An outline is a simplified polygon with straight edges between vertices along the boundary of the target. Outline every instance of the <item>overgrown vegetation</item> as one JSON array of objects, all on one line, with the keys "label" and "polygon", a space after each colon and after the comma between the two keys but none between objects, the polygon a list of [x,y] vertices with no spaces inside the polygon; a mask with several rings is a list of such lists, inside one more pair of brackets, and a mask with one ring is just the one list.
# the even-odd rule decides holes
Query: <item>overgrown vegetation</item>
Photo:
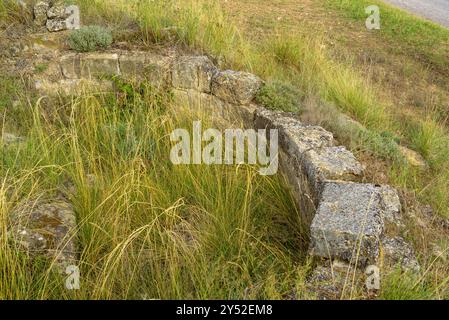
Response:
[{"label": "overgrown vegetation", "polygon": [[[448,217],[449,213],[448,193],[449,169],[443,159],[447,159],[449,151],[449,137],[444,122],[431,116],[424,119],[406,117],[397,112],[397,108],[384,99],[378,87],[374,86],[369,77],[351,68],[351,66],[333,59],[323,45],[325,34],[314,28],[313,39],[308,32],[312,26],[305,23],[295,30],[296,36],[291,31],[291,26],[286,24],[284,29],[273,27],[277,24],[264,23],[262,36],[250,29],[246,32],[240,32],[220,9],[217,1],[154,1],[151,9],[143,4],[142,10],[138,10],[136,16],[123,2],[117,7],[129,13],[125,20],[127,24],[130,17],[139,21],[144,39],[149,43],[158,42],[157,32],[168,26],[175,26],[180,37],[179,41],[222,58],[226,67],[254,72],[264,78],[282,81],[296,87],[304,94],[305,102],[311,97],[317,96],[325,102],[320,104],[333,104],[363,124],[367,129],[360,130],[357,125],[350,129],[331,122],[332,127],[339,127],[337,134],[344,140],[349,142],[352,148],[389,162],[389,181],[398,187],[414,193],[421,202],[431,203],[436,213]],[[447,51],[443,41],[449,33],[443,29],[414,18],[410,20],[409,15],[402,13],[401,28],[403,36],[394,38],[380,35],[379,42],[387,39],[402,47],[418,45],[421,55],[432,57],[434,45],[442,58]],[[413,147],[418,151],[425,150],[426,160],[432,165],[426,175],[405,164],[397,146],[397,142]],[[432,33],[430,45],[416,43],[406,40],[414,38],[412,25],[418,25],[426,30],[435,29]],[[434,283],[442,283],[448,278],[449,270],[435,267],[426,276],[433,279]],[[382,6],[388,13],[397,12],[386,6]],[[114,16],[113,22],[119,25],[121,20]],[[361,8],[362,4],[345,1]],[[441,66],[437,58],[433,60],[436,66]],[[101,6],[102,1],[96,1],[97,6]],[[416,229],[416,236],[423,231]],[[364,14],[364,10],[358,13],[359,17]],[[422,34],[417,41],[426,37]],[[390,25],[393,35],[394,25]],[[113,16],[110,12],[104,16]],[[334,4],[343,3],[335,0]]]},{"label": "overgrown vegetation", "polygon": [[86,26],[74,31],[69,35],[68,41],[71,48],[72,49],[79,52],[88,52],[108,48],[112,44],[113,40],[111,32],[105,28],[100,26]]},{"label": "overgrown vegetation", "polygon": [[[0,299],[121,298],[147,299],[206,298],[287,298],[293,294],[305,297],[304,280],[309,268],[306,258],[306,240],[301,229],[301,222],[290,195],[284,188],[281,179],[262,177],[257,172],[258,168],[249,166],[172,166],[169,160],[170,148],[169,134],[174,128],[191,126],[195,116],[172,111],[170,98],[146,85],[124,109],[114,96],[84,95],[68,101],[63,116],[47,123],[39,113],[40,105],[33,106],[34,120],[28,129],[26,146],[0,147],[3,155],[0,170],[0,217],[2,222],[0,236]],[[82,277],[81,290],[72,293],[64,288],[64,282],[57,273],[48,273],[49,261],[31,262],[7,243],[6,230],[7,216],[18,200],[34,199],[44,194],[54,194],[67,179],[74,182],[76,193],[69,195],[75,206],[79,222],[80,264]],[[88,184],[87,174],[95,175],[95,184]]]},{"label": "overgrown vegetation", "polygon": [[24,7],[20,5],[18,1],[12,0],[3,0],[0,4],[0,27],[7,24],[11,22],[18,23],[28,24],[32,16],[29,11]]},{"label": "overgrown vegetation", "polygon": [[[302,297],[307,266],[299,222],[290,211],[294,207],[278,179],[267,179],[255,176],[253,167],[180,167],[168,166],[166,134],[175,126],[188,126],[189,120],[170,112],[170,102],[149,88],[136,88],[126,83],[120,83],[121,95],[117,97],[84,96],[67,103],[69,118],[48,124],[36,114],[28,128],[29,141],[18,149],[6,149],[0,176],[14,183],[0,183],[0,213],[3,221],[17,199],[32,198],[43,192],[53,192],[66,175],[76,182],[77,193],[74,199],[81,224],[82,273],[86,275],[81,291],[72,296],[57,289],[61,282],[57,275],[46,273],[46,262],[31,265],[26,258],[9,249],[1,231],[0,274],[0,298],[101,298],[127,297],[133,298],[195,298],[287,298],[292,290]],[[310,26],[302,25],[297,35],[263,24],[263,38],[240,30],[224,14],[218,1],[170,1],[156,0],[151,2],[118,0],[113,3],[102,0],[78,0],[84,21],[91,23],[101,22],[115,33],[134,23],[138,24],[137,39],[147,45],[160,44],[167,29],[174,30],[177,44],[190,46],[218,57],[225,67],[248,70],[282,85],[271,85],[262,94],[266,106],[290,111],[297,101],[295,92],[300,92],[301,103],[305,104],[315,96],[321,106],[335,106],[364,125],[366,130],[355,124],[350,127],[326,119],[337,135],[354,150],[387,162],[390,182],[425,203],[430,203],[436,214],[449,217],[449,166],[449,138],[446,119],[432,109],[422,118],[402,114],[380,91],[366,75],[331,56],[325,45],[325,35],[314,29],[314,37],[310,38]],[[381,4],[385,18],[378,41],[392,41],[400,48],[410,48],[413,57],[441,73],[447,72],[448,31]],[[449,269],[443,259],[430,253],[431,239],[442,236],[419,226],[410,226],[410,238],[422,253],[423,274],[417,277],[393,273],[387,276],[381,297],[391,299],[418,298],[448,298]],[[356,22],[364,22],[365,1],[328,0],[327,7]],[[405,165],[397,144],[407,145],[422,153],[431,168],[425,173]],[[94,174],[98,180],[95,186],[89,186],[85,178],[87,173]]]},{"label": "overgrown vegetation", "polygon": [[287,112],[300,112],[300,107],[301,95],[299,91],[294,87],[288,84],[278,81],[272,81],[268,83],[261,89],[256,98],[257,102],[269,109],[274,110],[279,110]]}]

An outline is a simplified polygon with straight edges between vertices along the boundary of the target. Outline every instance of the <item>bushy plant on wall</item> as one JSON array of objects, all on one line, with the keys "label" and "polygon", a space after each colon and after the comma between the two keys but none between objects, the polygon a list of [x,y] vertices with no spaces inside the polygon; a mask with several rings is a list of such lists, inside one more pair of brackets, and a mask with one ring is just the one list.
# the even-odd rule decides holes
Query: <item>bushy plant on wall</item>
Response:
[{"label": "bushy plant on wall", "polygon": [[286,83],[279,81],[270,81],[261,89],[256,97],[256,101],[267,108],[273,110],[280,110],[288,112],[299,112],[300,108],[301,94],[298,89]]},{"label": "bushy plant on wall", "polygon": [[107,48],[113,43],[113,38],[111,32],[107,29],[103,27],[99,26],[86,26],[74,31],[70,34],[68,41],[70,48],[76,51],[81,52],[88,52]]}]

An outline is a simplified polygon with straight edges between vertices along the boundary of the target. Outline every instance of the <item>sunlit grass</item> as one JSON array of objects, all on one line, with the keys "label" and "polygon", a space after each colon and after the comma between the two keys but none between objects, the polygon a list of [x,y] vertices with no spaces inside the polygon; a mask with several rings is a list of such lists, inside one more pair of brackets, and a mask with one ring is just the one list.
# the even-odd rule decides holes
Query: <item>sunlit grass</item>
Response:
[{"label": "sunlit grass", "polygon": [[449,49],[447,45],[449,42],[449,31],[443,27],[432,22],[418,18],[401,10],[393,8],[380,1],[364,0],[357,1],[347,0],[326,0],[328,7],[337,8],[345,15],[363,24],[366,19],[365,8],[371,5],[376,5],[380,7],[381,13],[381,28],[379,32],[390,41],[394,42],[404,50],[410,51],[410,55],[414,55],[419,59],[424,59],[428,64],[433,65],[441,71],[449,72]]},{"label": "sunlit grass", "polygon": [[[307,254],[307,243],[294,202],[279,177],[268,178],[258,175],[258,168],[249,166],[173,166],[169,159],[171,145],[168,134],[175,128],[191,128],[195,115],[186,115],[174,109],[169,95],[161,94],[147,86],[145,95],[123,105],[113,98],[91,95],[70,99],[60,114],[49,123],[39,115],[40,104],[34,106],[34,121],[28,129],[26,143],[16,146],[3,146],[0,176],[5,177],[0,186],[1,247],[0,260],[0,299],[119,298],[147,299],[250,298],[283,298],[297,291],[298,296],[306,295],[303,286],[308,269]],[[67,195],[75,206],[79,229],[78,235],[81,275],[81,290],[73,292],[64,289],[64,278],[54,272],[47,272],[51,262],[33,263],[8,244],[6,234],[7,218],[17,202],[35,198],[42,194],[52,195],[67,191],[62,186],[68,181],[72,181],[76,193]],[[89,175],[95,177],[93,185],[88,179]],[[205,125],[210,124],[208,119],[203,119]]]}]

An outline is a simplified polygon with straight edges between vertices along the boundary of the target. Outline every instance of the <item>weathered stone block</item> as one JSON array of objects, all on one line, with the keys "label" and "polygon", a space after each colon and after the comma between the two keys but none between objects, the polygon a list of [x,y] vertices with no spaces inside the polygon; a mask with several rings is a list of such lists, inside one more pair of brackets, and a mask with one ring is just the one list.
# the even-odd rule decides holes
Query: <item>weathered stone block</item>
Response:
[{"label": "weathered stone block", "polygon": [[401,237],[397,237],[393,238],[386,238],[382,239],[382,244],[381,248],[383,260],[384,264],[385,264],[391,267],[400,266],[404,270],[409,271],[413,271],[417,272],[420,270],[420,266],[415,254],[413,247],[409,244]]},{"label": "weathered stone block", "polygon": [[384,208],[383,215],[384,220],[389,223],[393,224],[397,226],[402,226],[402,220],[401,213],[402,207],[401,202],[399,196],[397,192],[394,188],[384,185],[386,186],[381,186],[382,199],[382,203]]},{"label": "weathered stone block", "polygon": [[120,55],[119,61],[121,73],[125,77],[133,78],[138,77],[143,77],[143,72],[145,69],[147,61],[146,57],[146,53],[142,52],[138,52],[140,53],[126,54]]},{"label": "weathered stone block", "polygon": [[174,64],[172,72],[172,84],[174,88],[181,89],[192,89],[207,93],[211,93],[211,86],[212,78],[218,71],[217,69],[209,58],[205,56],[186,56],[184,57],[180,57],[178,61]]},{"label": "weathered stone block", "polygon": [[282,139],[281,143],[282,143],[284,148],[290,155],[301,154],[305,154],[308,150],[319,149],[333,146],[333,134],[320,127],[296,124],[290,125],[285,122],[280,124],[280,132]]},{"label": "weathered stone block", "polygon": [[328,147],[310,150],[306,152],[302,160],[302,164],[309,177],[311,183],[315,185],[316,191],[319,192],[323,183],[329,180],[347,180],[351,181],[359,179],[364,171],[364,167],[360,164],[351,152],[340,146],[341,147]]},{"label": "weathered stone block", "polygon": [[49,0],[44,0],[46,1],[40,1],[36,3],[33,9],[34,21],[35,24],[39,26],[43,26],[46,24],[47,18],[47,11],[49,10],[50,6]]},{"label": "weathered stone block", "polygon": [[214,96],[209,94],[204,93],[194,90],[183,90],[173,89],[174,98],[176,103],[181,107],[185,107],[192,110],[203,112],[205,112],[212,117],[215,116],[223,117],[223,113],[224,103],[220,100]]},{"label": "weathered stone block", "polygon": [[93,53],[89,54],[80,55],[80,62],[81,78],[89,78],[105,76],[116,76],[120,75],[120,71],[119,64],[118,54],[112,53]]},{"label": "weathered stone block", "polygon": [[262,108],[258,108],[255,117],[255,124],[256,128],[260,128],[279,129],[280,144],[288,154],[297,158],[298,160],[302,158],[305,153],[310,150],[333,146],[334,139],[332,133],[329,132],[318,126],[311,126],[302,124],[299,120],[292,117],[281,112],[275,112]]},{"label": "weathered stone block", "polygon": [[60,81],[54,82],[42,80],[37,80],[35,83],[35,88],[40,92],[47,95],[52,96],[56,96],[60,94],[65,95],[78,95],[83,93],[100,92],[111,92],[114,90],[112,81],[107,80],[85,79],[65,79]]},{"label": "weathered stone block", "polygon": [[56,32],[60,31],[67,30],[67,24],[65,19],[57,18],[53,19],[48,19],[46,23],[47,30],[50,32]]},{"label": "weathered stone block", "polygon": [[301,216],[301,221],[304,226],[310,226],[311,223],[316,211],[316,200],[314,196],[313,190],[310,185],[306,175],[304,175],[302,171],[297,169],[298,167],[298,162],[295,157],[293,157],[288,154],[281,148],[279,151],[279,159],[280,171],[285,177],[291,190],[292,195],[299,209],[299,212]]},{"label": "weathered stone block", "polygon": [[61,56],[60,63],[61,69],[63,76],[67,79],[78,79],[80,76],[80,60],[79,55],[75,54],[69,54],[62,57]]},{"label": "weathered stone block", "polygon": [[[254,127],[254,116],[257,109],[257,106],[253,104],[245,105],[234,105],[223,103],[223,115],[224,119],[228,121],[231,125],[235,125],[235,127],[239,128],[243,127],[251,129],[255,128]],[[216,96],[215,99],[220,100]]]},{"label": "weathered stone block", "polygon": [[280,150],[279,154],[280,166],[282,172],[287,178],[290,185],[297,204],[300,209],[303,221],[306,225],[310,225],[316,210],[315,204],[317,200],[314,183],[309,183],[314,180],[309,178],[303,165],[303,159],[307,152],[314,149],[320,149],[332,146],[334,145],[333,135],[320,127],[304,125],[292,115],[286,113],[268,110],[260,107],[255,111],[255,127],[258,129],[279,129],[279,135]]},{"label": "weathered stone block", "polygon": [[69,14],[66,11],[66,9],[63,3],[54,3],[52,7],[48,9],[47,13],[47,17],[50,19],[56,19],[56,18],[60,19],[64,19],[68,18]]},{"label": "weathered stone block", "polygon": [[250,73],[227,70],[228,71],[223,71],[216,74],[212,81],[212,93],[221,99],[229,103],[242,105],[250,103],[255,97],[263,82],[260,78]]},{"label": "weathered stone block", "polygon": [[311,238],[310,251],[312,255],[332,259],[336,258],[355,264],[375,263],[378,259],[380,242],[384,228],[382,198],[381,187],[370,184],[364,184],[345,182],[327,182],[324,187],[317,212],[311,226]]},{"label": "weathered stone block", "polygon": [[167,83],[168,81],[171,59],[168,57],[147,52],[134,52],[136,53],[124,54],[119,57],[120,66],[120,70],[123,77],[128,79],[141,81],[146,79],[151,84],[157,87],[159,87]]},{"label": "weathered stone block", "polygon": [[280,117],[282,117],[282,112],[269,110],[263,107],[259,106],[257,110],[256,111],[254,122],[255,124],[255,128],[260,129],[275,129],[276,127],[276,120]]},{"label": "weathered stone block", "polygon": [[76,222],[76,216],[71,204],[63,200],[53,200],[49,201],[32,201],[24,203],[13,211],[11,215],[11,225],[9,231],[10,238],[20,248],[32,256],[43,255],[55,260],[59,266],[64,266],[72,264],[76,261],[76,246],[75,242]]}]

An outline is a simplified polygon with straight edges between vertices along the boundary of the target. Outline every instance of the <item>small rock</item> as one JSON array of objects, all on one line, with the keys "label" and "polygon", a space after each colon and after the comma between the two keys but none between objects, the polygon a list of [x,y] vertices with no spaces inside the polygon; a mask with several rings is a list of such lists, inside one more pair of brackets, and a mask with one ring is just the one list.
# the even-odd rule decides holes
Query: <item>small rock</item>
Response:
[{"label": "small rock", "polygon": [[381,244],[384,261],[387,265],[392,266],[400,265],[402,269],[406,271],[410,271],[419,272],[420,266],[418,261],[415,255],[413,247],[406,242],[403,238],[399,237],[393,238],[387,238],[383,239]]},{"label": "small rock", "polygon": [[[306,282],[306,286],[307,290],[314,294],[319,300],[336,300],[348,298],[354,286],[361,291],[363,281],[363,273],[346,263],[337,260],[333,260],[332,264],[328,261],[321,264],[316,267]],[[354,275],[355,277],[355,283],[353,284]]]},{"label": "small rock", "polygon": [[384,207],[383,213],[385,221],[393,224],[399,227],[403,225],[402,220],[401,213],[402,207],[400,199],[398,194],[396,190],[389,186],[386,185],[381,187],[382,198],[382,203]]},{"label": "small rock", "polygon": [[76,247],[75,243],[76,221],[75,213],[71,204],[63,200],[55,199],[46,201],[29,201],[19,206],[11,213],[9,233],[11,240],[20,248],[29,254],[33,257],[42,255],[54,260],[64,270],[66,266],[76,263]]},{"label": "small rock", "polygon": [[10,144],[18,143],[24,141],[24,138],[10,133],[3,133],[0,141],[5,144],[7,145]]},{"label": "small rock", "polygon": [[47,11],[49,10],[50,6],[49,0],[45,1],[39,1],[34,7],[34,23],[39,26],[43,26],[46,24],[47,18]]},{"label": "small rock", "polygon": [[56,18],[54,19],[48,19],[46,25],[48,31],[51,32],[56,32],[60,31],[67,30],[67,24],[65,19]]},{"label": "small rock", "polygon": [[428,165],[424,158],[417,152],[403,146],[399,146],[399,150],[404,157],[405,157],[407,161],[411,166],[418,167],[424,170],[428,168]]},{"label": "small rock", "polygon": [[56,19],[54,18],[62,19],[66,19],[69,15],[67,14],[65,6],[62,4],[55,4],[57,5],[53,5],[47,12],[47,17],[50,19]]},{"label": "small rock", "polygon": [[243,105],[248,104],[253,100],[264,82],[260,78],[250,73],[228,70],[217,73],[212,82],[212,93],[224,101],[234,104],[239,104]]}]

